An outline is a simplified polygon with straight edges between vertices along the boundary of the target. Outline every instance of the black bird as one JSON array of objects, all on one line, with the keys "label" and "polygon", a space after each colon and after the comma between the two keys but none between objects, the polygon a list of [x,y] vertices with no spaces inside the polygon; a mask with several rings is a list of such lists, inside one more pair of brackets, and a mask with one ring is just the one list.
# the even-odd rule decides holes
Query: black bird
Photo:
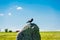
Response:
[{"label": "black bird", "polygon": [[31,23],[33,21],[33,17],[32,19],[27,21],[27,23]]}]

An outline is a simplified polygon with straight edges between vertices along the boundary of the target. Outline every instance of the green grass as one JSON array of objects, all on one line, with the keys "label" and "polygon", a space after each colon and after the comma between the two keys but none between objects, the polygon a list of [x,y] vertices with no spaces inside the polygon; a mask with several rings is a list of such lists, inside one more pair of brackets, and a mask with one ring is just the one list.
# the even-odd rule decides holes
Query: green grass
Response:
[{"label": "green grass", "polygon": [[60,40],[60,32],[56,31],[53,31],[49,32],[42,32],[40,33],[41,35],[42,40]]},{"label": "green grass", "polygon": [[[60,32],[54,31],[56,32],[52,31],[54,32],[43,32],[39,33],[41,34],[41,40],[60,40]],[[15,32],[10,33],[8,32],[9,33],[1,32],[0,33],[0,40],[16,40],[17,33]]]},{"label": "green grass", "polygon": [[1,32],[0,33],[0,40],[16,40],[17,33],[15,32],[10,33],[8,32],[9,33]]}]

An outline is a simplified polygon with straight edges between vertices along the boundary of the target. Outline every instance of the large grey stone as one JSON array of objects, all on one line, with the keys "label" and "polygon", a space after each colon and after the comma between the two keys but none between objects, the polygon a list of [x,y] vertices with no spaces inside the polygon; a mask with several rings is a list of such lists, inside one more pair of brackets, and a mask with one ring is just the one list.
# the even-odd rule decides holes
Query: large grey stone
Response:
[{"label": "large grey stone", "polygon": [[32,23],[28,24],[27,24],[19,34],[18,32],[17,39],[18,40],[41,40],[41,38],[38,26],[36,24]]}]

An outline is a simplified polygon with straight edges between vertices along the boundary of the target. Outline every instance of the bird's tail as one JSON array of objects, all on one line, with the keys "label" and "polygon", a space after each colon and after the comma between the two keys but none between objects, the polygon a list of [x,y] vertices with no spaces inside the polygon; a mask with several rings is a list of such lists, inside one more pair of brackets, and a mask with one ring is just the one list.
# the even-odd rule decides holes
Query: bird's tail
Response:
[{"label": "bird's tail", "polygon": [[30,22],[25,22],[28,23]]}]

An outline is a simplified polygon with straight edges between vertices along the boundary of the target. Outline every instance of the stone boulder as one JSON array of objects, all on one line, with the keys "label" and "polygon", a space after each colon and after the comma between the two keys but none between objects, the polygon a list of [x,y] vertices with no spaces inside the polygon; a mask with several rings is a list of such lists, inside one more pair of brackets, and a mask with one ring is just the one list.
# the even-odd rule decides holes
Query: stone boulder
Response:
[{"label": "stone boulder", "polygon": [[17,40],[41,40],[41,38],[38,26],[36,24],[32,23],[28,24],[24,27],[20,33],[18,33],[17,38]]}]

